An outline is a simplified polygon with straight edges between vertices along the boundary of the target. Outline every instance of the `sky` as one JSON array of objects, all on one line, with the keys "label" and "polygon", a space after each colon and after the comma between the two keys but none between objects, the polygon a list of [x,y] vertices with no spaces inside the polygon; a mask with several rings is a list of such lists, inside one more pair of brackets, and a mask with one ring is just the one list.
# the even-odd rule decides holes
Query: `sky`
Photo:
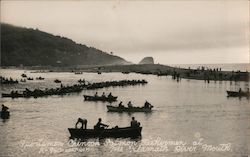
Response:
[{"label": "sky", "polygon": [[190,64],[225,63],[249,63],[250,58],[249,41],[249,9],[250,5],[248,0],[221,0],[223,1],[215,0],[211,1],[205,0],[179,0],[175,1],[167,0],[160,0],[156,1],[146,0],[131,1],[125,0],[104,1],[56,0],[51,1],[41,0],[37,1],[33,0],[21,1],[23,0],[1,0],[1,22],[29,28],[35,28],[56,35],[64,36],[73,40],[78,43],[97,48],[109,53],[110,52],[132,62],[137,63],[144,57],[151,56],[154,58],[156,63],[167,64]]}]

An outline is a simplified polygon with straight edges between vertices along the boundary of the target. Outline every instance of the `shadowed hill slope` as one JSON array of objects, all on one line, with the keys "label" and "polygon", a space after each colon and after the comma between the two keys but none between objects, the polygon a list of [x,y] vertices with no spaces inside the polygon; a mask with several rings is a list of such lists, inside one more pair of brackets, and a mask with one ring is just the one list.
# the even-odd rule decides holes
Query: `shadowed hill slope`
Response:
[{"label": "shadowed hill slope", "polygon": [[86,45],[78,44],[71,40],[64,37],[56,36],[48,33],[33,29],[23,28],[1,23],[1,66],[17,66],[21,65],[28,66],[49,66],[63,66],[86,65],[103,65],[124,64],[128,64],[128,62],[120,57],[109,54],[95,48],[91,47],[87,47]]}]

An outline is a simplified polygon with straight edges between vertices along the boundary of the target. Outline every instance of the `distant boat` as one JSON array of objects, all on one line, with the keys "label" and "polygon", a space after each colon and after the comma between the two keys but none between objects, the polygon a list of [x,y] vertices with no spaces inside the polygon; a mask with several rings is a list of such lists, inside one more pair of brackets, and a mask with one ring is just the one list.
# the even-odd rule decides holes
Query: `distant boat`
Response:
[{"label": "distant boat", "polygon": [[96,73],[101,74],[103,74],[99,71]]},{"label": "distant boat", "polygon": [[82,74],[82,72],[75,72],[75,74]]},{"label": "distant boat", "polygon": [[46,78],[44,78],[40,76],[41,77],[37,77],[36,80],[44,80]]},{"label": "distant boat", "polygon": [[11,116],[10,115],[9,111],[4,112],[0,111],[0,117],[3,119],[7,119]]},{"label": "distant boat", "polygon": [[29,77],[28,76],[27,80],[33,80],[33,78]]},{"label": "distant boat", "polygon": [[22,79],[19,81],[23,82],[26,82],[26,79]]},{"label": "distant boat", "polygon": [[131,72],[124,71],[126,72],[121,72],[124,74],[129,74]]},{"label": "distant boat", "polygon": [[87,101],[105,101],[109,102],[116,101],[117,100],[117,96],[106,97],[105,95],[105,97],[101,96],[94,96],[84,95],[84,100]]},{"label": "distant boat", "polygon": [[115,106],[107,105],[107,108],[109,112],[151,112],[153,107],[153,106],[149,108],[143,107],[123,107],[125,106],[121,107],[117,106],[117,107]]},{"label": "distant boat", "polygon": [[227,91],[228,97],[249,97],[250,95],[250,93],[249,92],[245,92],[233,91]]},{"label": "distant boat", "polygon": [[53,81],[56,83],[61,83],[61,81],[57,79]]},{"label": "distant boat", "polygon": [[27,75],[25,74],[20,75],[23,77],[27,77]]},{"label": "distant boat", "polygon": [[71,138],[107,138],[111,137],[112,138],[136,138],[141,136],[142,127],[128,127],[120,128],[116,127],[118,128],[104,129],[100,130],[90,129],[84,129],[68,128],[69,132],[70,132]]}]

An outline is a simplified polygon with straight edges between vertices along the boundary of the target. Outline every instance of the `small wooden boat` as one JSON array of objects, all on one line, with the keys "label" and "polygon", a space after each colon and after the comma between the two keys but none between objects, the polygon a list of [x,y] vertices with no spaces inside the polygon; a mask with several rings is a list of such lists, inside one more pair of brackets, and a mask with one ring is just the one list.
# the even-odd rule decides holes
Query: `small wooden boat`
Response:
[{"label": "small wooden boat", "polygon": [[0,117],[3,119],[7,119],[11,116],[10,115],[9,111],[4,112],[0,111]]},{"label": "small wooden boat", "polygon": [[41,77],[37,77],[36,80],[44,80],[46,78]]},{"label": "small wooden boat", "polygon": [[116,127],[118,128],[104,129],[97,130],[93,129],[82,129],[72,128],[68,128],[69,132],[70,132],[71,138],[110,138],[133,138],[140,137],[141,135],[142,127],[128,127],[120,128]]},{"label": "small wooden boat", "polygon": [[75,74],[82,74],[82,72],[78,71],[80,72],[75,72]]},{"label": "small wooden boat", "polygon": [[106,97],[105,95],[105,97],[101,96],[94,96],[84,95],[84,100],[87,101],[105,101],[112,102],[117,100],[117,96]]},{"label": "small wooden boat", "polygon": [[107,105],[107,108],[109,112],[151,112],[153,107],[153,106],[149,108],[143,107],[126,107],[122,106],[122,107]]},{"label": "small wooden boat", "polygon": [[250,95],[250,93],[249,92],[245,92],[233,91],[227,91],[228,97],[249,97]]},{"label": "small wooden boat", "polygon": [[27,80],[35,80],[33,78],[29,77],[28,76]]},{"label": "small wooden boat", "polygon": [[25,74],[20,75],[23,77],[27,77],[27,75]]},{"label": "small wooden boat", "polygon": [[56,83],[61,83],[61,81],[57,79],[53,81]]}]

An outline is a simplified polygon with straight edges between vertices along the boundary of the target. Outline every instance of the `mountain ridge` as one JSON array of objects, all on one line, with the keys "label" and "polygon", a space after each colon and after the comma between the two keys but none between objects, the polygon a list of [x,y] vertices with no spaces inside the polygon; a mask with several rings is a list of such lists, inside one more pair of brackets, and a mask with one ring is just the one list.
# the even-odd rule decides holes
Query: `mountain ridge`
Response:
[{"label": "mountain ridge", "polygon": [[57,36],[46,32],[41,31],[37,29],[27,28],[15,26],[9,24],[1,23],[1,66],[21,66],[19,65],[28,66],[63,66],[86,65],[104,65],[125,64],[129,64],[131,63],[122,58],[118,56],[112,55],[93,47],[89,47],[85,45],[77,43],[69,38]]}]

